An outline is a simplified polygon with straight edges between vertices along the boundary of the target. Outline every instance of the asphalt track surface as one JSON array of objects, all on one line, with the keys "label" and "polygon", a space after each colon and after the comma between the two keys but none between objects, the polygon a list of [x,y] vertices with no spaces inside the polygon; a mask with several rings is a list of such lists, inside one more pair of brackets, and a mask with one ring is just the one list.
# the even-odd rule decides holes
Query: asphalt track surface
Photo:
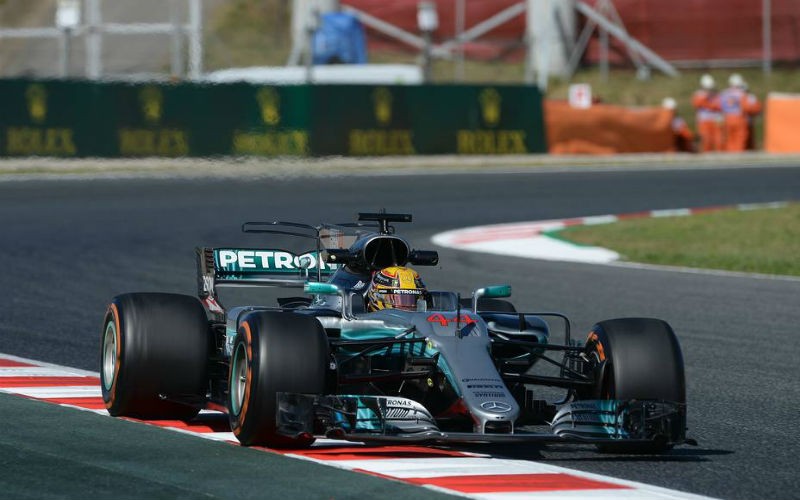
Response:
[{"label": "asphalt track surface", "polygon": [[[416,222],[398,230],[418,248],[430,247],[429,236],[444,230],[475,225],[675,208],[800,199],[800,167],[761,166],[755,168],[605,172],[510,173],[383,176],[362,175],[224,180],[209,178],[0,181],[0,290],[0,352],[96,371],[99,363],[99,332],[105,307],[112,295],[129,291],[168,291],[193,294],[195,287],[193,247],[200,245],[270,245],[238,232],[244,220],[348,221],[359,211],[412,211]],[[664,456],[601,455],[589,447],[565,446],[494,448],[491,453],[534,460],[695,493],[728,499],[799,498],[796,467],[800,437],[797,421],[800,302],[800,281],[536,261],[440,249],[441,265],[434,269],[421,269],[430,288],[468,291],[484,284],[511,283],[519,309],[558,310],[569,315],[579,336],[598,320],[626,316],[652,316],[668,320],[679,335],[686,361],[690,436],[699,440],[699,447],[682,447]],[[311,498],[390,497],[436,498],[438,493],[262,453],[7,396],[0,396],[0,488],[15,498],[77,497],[92,491],[128,497],[169,498],[303,496]]]}]

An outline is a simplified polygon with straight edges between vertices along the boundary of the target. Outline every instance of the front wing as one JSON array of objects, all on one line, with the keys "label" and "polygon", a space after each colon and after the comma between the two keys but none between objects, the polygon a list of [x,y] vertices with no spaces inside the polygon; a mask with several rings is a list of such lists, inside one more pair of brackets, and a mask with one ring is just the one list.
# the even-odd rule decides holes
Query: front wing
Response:
[{"label": "front wing", "polygon": [[685,444],[686,408],[684,404],[662,401],[583,400],[561,406],[550,425],[549,432],[526,432],[519,430],[506,434],[446,432],[439,429],[433,416],[420,404],[412,400],[398,397],[351,395],[308,395],[289,393],[278,393],[278,432],[288,436],[313,435],[355,442],[438,444],[525,443],[588,443],[595,444],[640,443],[644,444],[657,442],[669,445]]}]

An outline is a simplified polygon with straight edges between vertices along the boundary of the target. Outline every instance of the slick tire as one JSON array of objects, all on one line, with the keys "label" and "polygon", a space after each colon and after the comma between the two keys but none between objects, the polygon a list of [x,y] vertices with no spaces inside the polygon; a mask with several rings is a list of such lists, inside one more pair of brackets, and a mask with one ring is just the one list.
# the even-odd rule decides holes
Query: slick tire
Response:
[{"label": "slick tire", "polygon": [[325,330],[316,318],[299,314],[268,311],[252,312],[241,318],[230,364],[228,410],[231,429],[242,445],[262,445],[277,448],[302,448],[310,446],[315,439],[310,432],[302,432],[295,436],[288,436],[278,433],[277,393],[323,394],[325,390],[327,367],[329,363],[329,345]]},{"label": "slick tire", "polygon": [[[686,394],[683,357],[677,337],[669,324],[661,320],[649,318],[623,318],[599,322],[592,328],[586,343],[587,353],[597,361],[597,384],[592,394],[583,395],[589,399],[650,400],[662,400],[685,404]],[[669,450],[671,446],[659,443],[633,445],[622,443],[599,446],[600,451],[626,453],[659,453]]]},{"label": "slick tire", "polygon": [[209,325],[206,313],[199,300],[190,296],[164,293],[132,293],[115,297],[106,312],[101,339],[101,390],[106,407],[112,416],[126,416],[144,419],[192,419],[204,404],[208,384],[207,369],[210,339]]}]

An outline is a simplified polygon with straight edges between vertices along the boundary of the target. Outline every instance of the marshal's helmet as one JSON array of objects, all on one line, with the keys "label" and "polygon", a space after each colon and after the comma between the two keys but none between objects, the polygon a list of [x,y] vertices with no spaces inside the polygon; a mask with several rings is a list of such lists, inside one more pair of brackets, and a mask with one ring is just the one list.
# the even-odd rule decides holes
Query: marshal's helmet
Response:
[{"label": "marshal's helmet", "polygon": [[394,266],[374,272],[367,294],[367,310],[372,311],[395,308],[406,310],[416,310],[417,300],[427,298],[427,291],[417,272],[411,268]]},{"label": "marshal's helmet", "polygon": [[701,88],[706,90],[710,90],[714,88],[716,84],[714,79],[712,75],[708,74],[702,74],[700,81]]}]

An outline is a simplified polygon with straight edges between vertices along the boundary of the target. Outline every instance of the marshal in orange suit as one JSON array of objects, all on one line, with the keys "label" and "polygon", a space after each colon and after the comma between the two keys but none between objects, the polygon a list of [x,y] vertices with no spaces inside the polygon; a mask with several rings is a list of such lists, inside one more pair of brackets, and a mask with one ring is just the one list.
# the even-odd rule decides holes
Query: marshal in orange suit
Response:
[{"label": "marshal in orange suit", "polygon": [[755,95],[747,91],[747,86],[743,78],[739,74],[735,73],[729,77],[729,87],[720,94],[720,103],[724,118],[725,142],[725,150],[733,152],[746,150],[752,143],[752,121],[761,111],[761,104]]},{"label": "marshal in orange suit", "polygon": [[710,74],[703,74],[700,80],[700,89],[694,92],[692,99],[692,104],[696,111],[696,121],[698,134],[700,138],[699,152],[720,151],[723,149],[723,138],[722,134],[723,118],[720,105],[720,100],[714,79]]}]

